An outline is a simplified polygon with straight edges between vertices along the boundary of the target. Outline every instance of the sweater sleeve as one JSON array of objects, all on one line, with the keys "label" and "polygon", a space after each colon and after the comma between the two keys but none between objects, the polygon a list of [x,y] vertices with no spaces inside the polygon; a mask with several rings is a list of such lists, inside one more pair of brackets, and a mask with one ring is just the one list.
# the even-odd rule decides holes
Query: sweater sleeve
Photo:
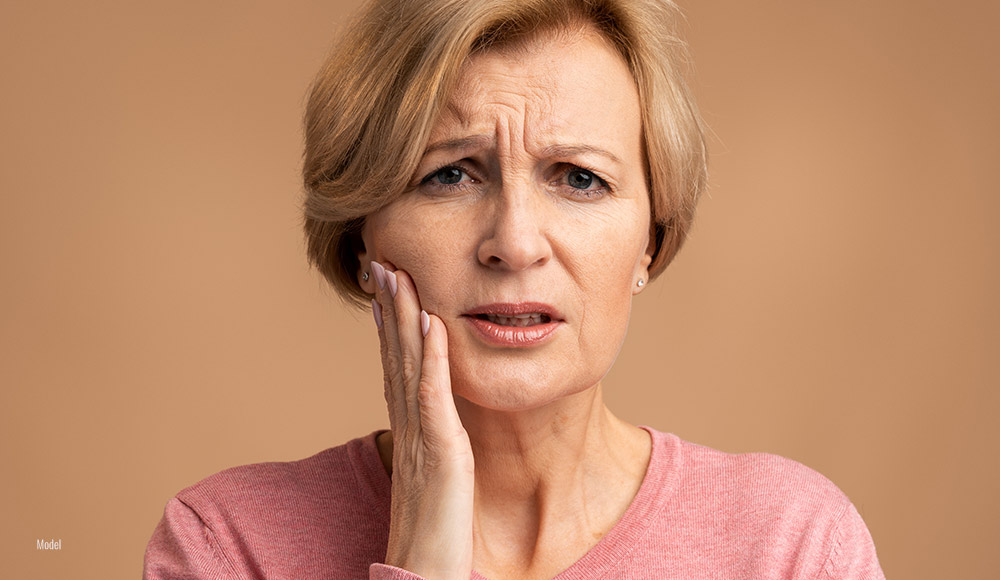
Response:
[{"label": "sweater sleeve", "polygon": [[163,517],[155,529],[146,549],[143,570],[143,580],[231,580],[238,577],[232,570],[219,548],[212,530],[208,528],[196,512],[176,497],[167,502]]},{"label": "sweater sleeve", "polygon": [[879,564],[873,540],[862,518],[852,503],[848,507],[830,536],[831,544],[830,554],[824,566],[825,578],[832,580],[886,580]]},{"label": "sweater sleeve", "polygon": [[389,565],[378,563],[373,563],[369,569],[369,580],[423,580],[423,577],[409,571]]}]

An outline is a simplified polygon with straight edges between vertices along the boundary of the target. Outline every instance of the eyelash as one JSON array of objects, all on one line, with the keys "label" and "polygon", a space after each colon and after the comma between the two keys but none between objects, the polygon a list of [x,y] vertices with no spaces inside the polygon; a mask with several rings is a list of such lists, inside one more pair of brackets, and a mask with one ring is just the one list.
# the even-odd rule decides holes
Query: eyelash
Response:
[{"label": "eyelash", "polygon": [[[575,192],[577,196],[588,199],[598,198],[612,192],[611,188],[606,180],[593,170],[579,165],[566,163],[566,168],[560,175],[560,183],[573,171],[582,171],[591,175],[599,184],[599,188],[585,190],[562,184]],[[431,181],[442,171],[446,169],[456,169],[474,181],[477,181],[468,170],[458,164],[450,163],[439,166],[428,173],[420,182],[420,186],[429,186],[437,189],[454,190],[461,191],[470,185],[465,182],[450,184],[435,183]]]},{"label": "eyelash", "polygon": [[420,185],[423,186],[430,185],[431,187],[444,189],[461,190],[467,187],[467,183],[461,182],[457,184],[451,184],[433,183],[432,180],[442,171],[446,169],[455,169],[461,172],[470,178],[475,180],[468,170],[457,164],[453,163],[449,163],[441,166],[433,170],[429,173],[421,180]]},{"label": "eyelash", "polygon": [[568,168],[560,175],[562,179],[567,178],[570,173],[574,171],[582,171],[587,173],[595,179],[598,183],[598,187],[595,189],[584,190],[568,186],[572,189],[584,197],[589,199],[603,196],[610,193],[611,189],[607,181],[591,169],[577,165],[567,164]]}]

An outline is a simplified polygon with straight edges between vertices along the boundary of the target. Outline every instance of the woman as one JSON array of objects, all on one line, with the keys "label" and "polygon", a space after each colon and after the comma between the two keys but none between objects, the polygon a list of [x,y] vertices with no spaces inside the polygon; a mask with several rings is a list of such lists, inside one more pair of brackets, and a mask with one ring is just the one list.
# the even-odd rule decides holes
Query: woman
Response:
[{"label": "woman", "polygon": [[622,422],[603,405],[601,384],[624,340],[632,298],[671,261],[683,240],[706,177],[700,125],[678,70],[682,46],[666,27],[677,15],[667,1],[383,1],[371,4],[320,73],[306,112],[306,223],[310,258],[349,302],[370,301],[381,346],[390,431],[377,432],[298,462],[235,467],[202,481],[170,501],[146,553],[146,578],[688,578],[882,578],[870,536],[853,506],[831,482],[795,462],[768,455],[728,455]]}]

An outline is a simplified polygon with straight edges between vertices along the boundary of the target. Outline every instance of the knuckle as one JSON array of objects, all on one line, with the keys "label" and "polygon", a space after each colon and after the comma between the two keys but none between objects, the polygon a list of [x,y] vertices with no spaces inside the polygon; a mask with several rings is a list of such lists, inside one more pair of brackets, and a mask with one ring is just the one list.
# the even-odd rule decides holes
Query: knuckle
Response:
[{"label": "knuckle", "polygon": [[410,356],[404,354],[401,363],[402,372],[404,377],[414,377],[419,374],[421,365],[419,361]]},{"label": "knuckle", "polygon": [[395,309],[395,305],[392,299],[389,298],[384,301],[384,303],[380,303],[382,309],[383,319],[395,319],[396,314]]},{"label": "knuckle", "polygon": [[448,356],[446,351],[433,350],[426,355],[428,360],[436,362],[447,362]]},{"label": "knuckle", "polygon": [[400,367],[399,355],[390,351],[384,352],[383,361],[383,369],[386,376],[390,378],[396,375]]},{"label": "knuckle", "polygon": [[433,407],[436,401],[437,391],[433,382],[428,380],[421,380],[418,385],[417,394],[417,398],[418,404],[422,407]]}]

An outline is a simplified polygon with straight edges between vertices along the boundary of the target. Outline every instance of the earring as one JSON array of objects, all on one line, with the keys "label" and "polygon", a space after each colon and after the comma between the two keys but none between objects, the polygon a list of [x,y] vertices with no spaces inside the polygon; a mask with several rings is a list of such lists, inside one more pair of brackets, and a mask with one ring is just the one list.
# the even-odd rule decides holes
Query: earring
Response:
[{"label": "earring", "polygon": [[368,281],[369,279],[369,274],[368,272],[364,272],[362,276],[362,280],[364,281]]},{"label": "earring", "polygon": [[637,282],[637,286],[641,288],[642,287],[644,286],[645,282],[643,279],[639,279]]}]

